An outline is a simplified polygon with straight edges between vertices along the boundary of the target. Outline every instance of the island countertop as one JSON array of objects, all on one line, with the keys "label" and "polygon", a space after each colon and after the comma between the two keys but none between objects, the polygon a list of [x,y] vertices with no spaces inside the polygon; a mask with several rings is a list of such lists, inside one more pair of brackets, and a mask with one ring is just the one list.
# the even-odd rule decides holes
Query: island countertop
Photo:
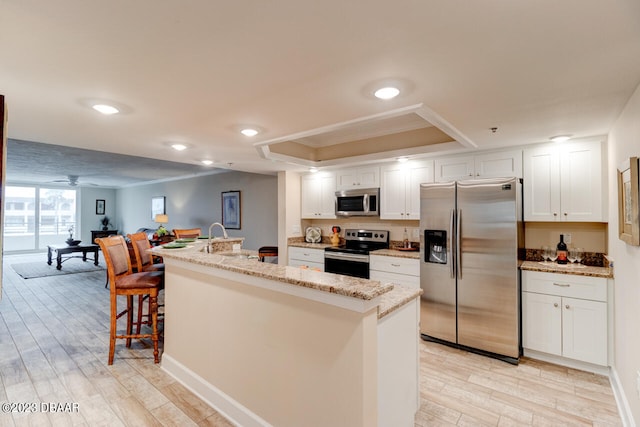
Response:
[{"label": "island countertop", "polygon": [[246,255],[253,255],[249,252],[244,251],[244,256],[230,256],[231,252],[209,253],[203,252],[207,245],[197,242],[184,248],[176,249],[165,249],[161,246],[155,247],[151,250],[155,255],[235,272],[257,277],[278,281],[290,284],[345,296],[367,300],[373,299],[392,290],[393,284],[341,275],[321,272],[300,268],[261,262],[256,259],[248,259]]}]

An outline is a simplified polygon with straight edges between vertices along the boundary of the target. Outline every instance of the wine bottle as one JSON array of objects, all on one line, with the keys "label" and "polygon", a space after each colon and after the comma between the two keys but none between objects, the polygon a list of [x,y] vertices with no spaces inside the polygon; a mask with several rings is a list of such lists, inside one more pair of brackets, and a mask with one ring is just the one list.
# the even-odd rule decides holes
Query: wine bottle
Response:
[{"label": "wine bottle", "polygon": [[567,247],[565,243],[564,242],[564,235],[560,234],[560,241],[557,245],[557,263],[560,264],[567,264]]},{"label": "wine bottle", "polygon": [[408,236],[407,230],[405,227],[403,235],[403,248],[407,249],[410,248],[410,244]]}]

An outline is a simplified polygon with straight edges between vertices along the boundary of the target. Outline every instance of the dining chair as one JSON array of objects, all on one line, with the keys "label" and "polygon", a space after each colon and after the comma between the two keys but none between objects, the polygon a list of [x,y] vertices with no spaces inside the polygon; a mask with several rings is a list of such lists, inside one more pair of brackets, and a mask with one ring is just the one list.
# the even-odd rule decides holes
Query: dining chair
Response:
[{"label": "dining chair", "polygon": [[196,238],[200,236],[201,234],[201,228],[193,228],[189,229],[173,229],[173,235],[174,233],[176,239],[187,238]]},{"label": "dining chair", "polygon": [[[107,265],[107,269],[110,285],[110,341],[108,361],[109,366],[113,364],[116,340],[125,338],[127,349],[131,346],[131,339],[151,338],[153,345],[154,362],[159,363],[158,336],[158,309],[157,298],[164,279],[164,273],[159,271],[133,272],[131,261],[124,236],[118,235],[95,239],[100,247]],[[135,296],[149,296],[151,323],[151,334],[132,333],[133,325],[142,322],[139,309],[137,322],[133,322],[133,298]],[[125,315],[127,321],[125,334],[118,334],[117,327],[117,320]],[[118,312],[118,296],[126,297],[126,309]]]}]

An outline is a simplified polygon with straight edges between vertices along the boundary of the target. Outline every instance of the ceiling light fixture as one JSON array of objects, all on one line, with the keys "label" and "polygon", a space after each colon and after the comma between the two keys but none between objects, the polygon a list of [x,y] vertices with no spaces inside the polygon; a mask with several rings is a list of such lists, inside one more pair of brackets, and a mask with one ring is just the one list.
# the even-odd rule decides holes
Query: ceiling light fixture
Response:
[{"label": "ceiling light fixture", "polygon": [[170,146],[175,150],[180,151],[187,149],[187,146],[183,144],[179,143],[175,143]]},{"label": "ceiling light fixture", "polygon": [[407,162],[409,160],[408,157],[398,157],[397,160],[398,162],[403,163]]},{"label": "ceiling light fixture", "polygon": [[92,106],[93,109],[105,115],[111,115],[116,114],[120,112],[117,108],[110,105],[104,104],[96,104]]},{"label": "ceiling light fixture", "polygon": [[571,139],[571,135],[560,135],[552,137],[551,136],[550,140],[557,143],[564,142],[570,139]]},{"label": "ceiling light fixture", "polygon": [[396,87],[384,87],[375,91],[374,94],[377,98],[385,100],[391,99],[397,96],[400,92]]},{"label": "ceiling light fixture", "polygon": [[211,160],[207,159],[203,159],[202,161],[201,159],[201,163],[207,166],[212,165],[214,162]]},{"label": "ceiling light fixture", "polygon": [[314,167],[312,167],[308,170],[312,173],[316,173],[318,172],[318,168]]},{"label": "ceiling light fixture", "polygon": [[241,130],[241,132],[242,134],[248,137],[252,137],[258,134],[258,130],[251,128],[245,128]]}]

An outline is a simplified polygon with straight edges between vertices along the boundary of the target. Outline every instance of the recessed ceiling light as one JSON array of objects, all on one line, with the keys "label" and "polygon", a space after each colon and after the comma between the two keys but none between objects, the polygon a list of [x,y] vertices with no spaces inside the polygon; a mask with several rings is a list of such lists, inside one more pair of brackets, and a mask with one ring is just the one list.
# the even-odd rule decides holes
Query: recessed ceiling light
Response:
[{"label": "recessed ceiling light", "polygon": [[314,167],[312,167],[308,170],[312,173],[314,173],[318,172],[318,168]]},{"label": "recessed ceiling light", "polygon": [[398,162],[403,163],[407,162],[409,160],[408,157],[398,157],[397,160]]},{"label": "recessed ceiling light", "polygon": [[119,111],[117,108],[110,105],[104,104],[96,104],[92,106],[93,109],[105,115],[110,115],[119,113]]},{"label": "recessed ceiling light", "polygon": [[399,89],[398,89],[394,87],[384,87],[375,91],[374,94],[377,98],[385,100],[391,99],[395,97],[400,93]]},{"label": "recessed ceiling light", "polygon": [[203,159],[205,160],[201,160],[201,163],[208,166],[213,164],[213,161],[208,159]]},{"label": "recessed ceiling light", "polygon": [[241,130],[241,133],[246,136],[250,137],[254,136],[258,134],[258,130],[251,128],[245,128]]},{"label": "recessed ceiling light", "polygon": [[171,145],[172,148],[178,151],[182,151],[186,149],[187,147],[186,145],[178,143],[176,143]]},{"label": "recessed ceiling light", "polygon": [[570,139],[571,139],[571,135],[560,135],[549,138],[554,142],[564,142]]}]

